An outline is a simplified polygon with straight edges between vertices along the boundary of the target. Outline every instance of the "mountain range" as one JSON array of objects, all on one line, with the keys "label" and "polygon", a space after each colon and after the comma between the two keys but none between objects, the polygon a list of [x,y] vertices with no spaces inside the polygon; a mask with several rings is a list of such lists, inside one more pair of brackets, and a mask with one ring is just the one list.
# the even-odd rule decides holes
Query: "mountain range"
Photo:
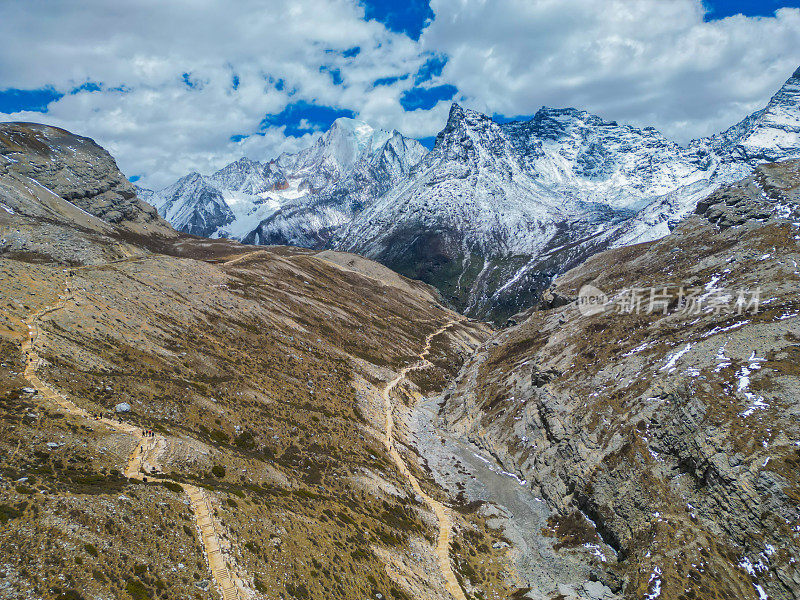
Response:
[{"label": "mountain range", "polygon": [[542,108],[530,119],[503,123],[453,103],[447,122],[430,151],[397,131],[387,132],[353,119],[341,118],[308,149],[263,163],[243,158],[207,177],[193,172],[160,191],[138,190],[177,230],[202,236],[231,238],[253,244],[285,244],[318,249],[330,248],[359,253],[406,275],[434,285],[449,303],[469,316],[500,321],[535,302],[553,278],[602,250],[661,238],[715,188],[750,174],[759,163],[800,157],[800,72],[799,68],[763,108],[721,133],[680,146],[651,127],[637,128],[571,108]]},{"label": "mountain range", "polygon": [[[635,212],[644,192],[620,188],[601,205],[576,196],[557,203],[535,176],[502,124],[456,107],[436,146],[403,175],[390,154],[414,143],[362,128],[362,144],[318,144],[316,153],[282,158],[271,166],[239,161],[214,178],[228,187],[208,201],[224,213],[232,188],[245,200],[291,190],[355,213],[354,227],[313,230],[329,245],[396,247],[398,258],[427,248],[403,244],[412,227],[432,226],[427,249],[469,233],[473,252],[523,251],[532,239],[553,256],[621,243],[659,209],[672,230],[657,240],[603,250],[566,272],[501,330],[444,307],[436,290],[356,254],[282,246],[253,246],[178,232],[135,192],[110,154],[90,139],[39,123],[0,123],[0,544],[0,600],[184,599],[567,600],[796,600],[800,590],[800,159],[756,164],[795,135],[777,100],[767,112],[708,143],[720,178],[755,165],[750,175],[719,187],[673,225],[691,196],[674,193]],[[360,208],[337,203],[331,191],[351,180],[364,186],[364,175],[385,167],[400,179],[384,196]],[[558,119],[550,111],[541,113],[536,139]],[[432,193],[451,208],[450,221],[438,216]],[[587,306],[586,289],[603,301]],[[398,222],[378,220],[392,208]],[[559,235],[567,247],[547,249]]]}]

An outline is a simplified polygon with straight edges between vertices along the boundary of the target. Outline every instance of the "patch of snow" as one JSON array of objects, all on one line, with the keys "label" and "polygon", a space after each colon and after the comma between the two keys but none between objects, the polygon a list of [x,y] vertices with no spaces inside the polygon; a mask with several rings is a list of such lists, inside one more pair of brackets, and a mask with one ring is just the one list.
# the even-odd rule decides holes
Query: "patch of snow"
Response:
[{"label": "patch of snow", "polygon": [[601,545],[589,543],[585,543],[583,546],[589,550],[590,550],[592,554],[598,558],[603,562],[607,562],[607,559],[602,550],[600,546]]},{"label": "patch of snow", "polygon": [[692,345],[691,343],[687,343],[685,347],[681,350],[674,353],[669,356],[665,365],[658,370],[665,370],[669,373],[674,372],[676,368],[675,366],[678,360],[684,355],[691,349]]},{"label": "patch of snow", "polygon": [[657,344],[657,341],[650,342],[646,342],[634,348],[621,356],[627,357],[642,351]]},{"label": "patch of snow", "polygon": [[703,334],[701,337],[705,338],[719,333],[723,333],[729,331],[739,328],[750,322],[750,320],[747,320],[738,322],[726,327],[719,326]]},{"label": "patch of snow", "polygon": [[725,347],[728,343],[726,341],[718,350],[715,358],[719,362],[714,372],[717,373],[724,368],[730,366],[731,362],[729,358],[725,354]]},{"label": "patch of snow", "polygon": [[654,600],[660,596],[661,590],[661,579],[660,581],[661,569],[656,565],[648,583],[648,589],[652,588],[652,591],[648,593],[644,596],[644,600]]},{"label": "patch of snow", "polygon": [[746,572],[752,577],[756,577],[756,572],[755,567],[749,559],[749,558],[745,556],[740,561],[737,565],[741,568]]},{"label": "patch of snow", "polygon": [[523,486],[527,484],[527,481],[522,479],[515,474],[505,471],[496,466],[493,462],[486,458],[474,452],[473,451],[473,455],[480,460],[487,464],[490,470],[501,475],[507,476],[512,478],[516,480],[519,484]]}]

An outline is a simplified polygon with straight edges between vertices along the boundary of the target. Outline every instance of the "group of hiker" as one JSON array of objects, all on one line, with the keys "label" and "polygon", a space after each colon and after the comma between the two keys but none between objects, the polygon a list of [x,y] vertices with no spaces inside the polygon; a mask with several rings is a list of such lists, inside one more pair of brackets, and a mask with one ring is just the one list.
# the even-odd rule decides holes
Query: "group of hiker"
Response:
[{"label": "group of hiker", "polygon": [[156,434],[152,431],[154,430],[142,430],[142,436],[145,437],[154,437],[155,435]]},{"label": "group of hiker", "polygon": [[122,419],[111,416],[104,415],[101,413],[90,413],[91,418],[95,420],[95,421],[99,421],[104,419],[121,424],[123,423]]}]

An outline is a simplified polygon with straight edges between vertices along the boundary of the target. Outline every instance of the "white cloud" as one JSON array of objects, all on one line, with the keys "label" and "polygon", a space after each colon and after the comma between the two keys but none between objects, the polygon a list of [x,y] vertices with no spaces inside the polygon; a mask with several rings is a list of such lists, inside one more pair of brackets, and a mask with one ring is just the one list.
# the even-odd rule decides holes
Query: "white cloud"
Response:
[{"label": "white cloud", "polygon": [[[230,141],[231,135],[254,133],[265,115],[279,112],[292,101],[301,100],[357,111],[370,103],[370,95],[394,95],[394,123],[386,110],[383,123],[400,128],[403,112],[397,101],[401,85],[371,90],[374,79],[416,70],[422,62],[416,42],[388,31],[380,23],[363,21],[364,13],[355,0],[277,0],[268,3],[253,1],[160,2],[156,0],[110,4],[105,0],[79,2],[51,1],[3,3],[0,9],[0,81],[5,88],[31,89],[49,85],[64,93],[87,81],[102,82],[105,91],[70,94],[51,104],[48,113],[24,112],[4,116],[2,120],[32,120],[56,125],[96,139],[114,154],[126,175],[144,175],[143,183],[160,187],[191,170],[210,172],[248,152],[253,158],[266,158],[310,144],[310,139],[285,138],[280,127],[237,143]],[[333,85],[330,73],[319,71],[322,65],[341,70],[346,86]],[[359,46],[362,52],[349,60],[337,52]],[[199,86],[192,90],[183,81],[184,72]],[[124,93],[107,91],[121,85],[130,91]],[[234,75],[239,79],[238,89],[231,88]],[[285,82],[281,91],[276,84],[279,79]]]},{"label": "white cloud", "polygon": [[[450,57],[442,75],[428,84],[456,84],[467,105],[489,113],[530,114],[542,105],[579,107],[624,122],[657,127],[682,140],[723,129],[762,105],[800,62],[800,9],[782,9],[774,19],[731,18],[703,24],[700,0],[448,0],[431,0],[437,16],[418,42],[365,20],[357,0],[240,0],[234,3],[217,0],[143,0],[115,3],[104,0],[33,0],[0,3],[0,81],[4,88],[32,89],[51,84],[64,93],[87,81],[102,82],[105,90],[68,95],[51,105],[49,112],[0,115],[3,120],[31,120],[53,124],[96,139],[114,154],[126,175],[144,175],[143,183],[157,188],[192,170],[210,172],[245,154],[259,160],[308,145],[314,136],[285,138],[282,127],[234,143],[232,135],[254,133],[265,115],[280,112],[288,103],[300,100],[351,110],[375,126],[397,129],[413,137],[433,136],[443,127],[450,103],[442,102],[431,110],[404,111],[399,101],[402,92],[413,86],[413,74],[432,52]],[[390,85],[372,87],[375,79],[412,74]],[[349,59],[340,52],[358,45],[362,51]],[[330,71],[339,69],[344,85],[334,85]],[[199,86],[193,90],[182,81],[185,72]],[[239,78],[238,90],[231,87],[234,75]],[[125,93],[110,90],[125,85]]]},{"label": "white cloud", "polygon": [[731,125],[763,105],[800,63],[800,9],[780,9],[775,18],[746,18],[739,16],[704,24],[701,0],[493,0],[432,0],[431,5],[437,17],[420,39],[424,47],[450,56],[442,76],[469,98],[465,103],[484,112],[510,115],[531,114],[543,105],[555,107],[570,106],[641,126],[651,125],[680,141],[713,133]]}]

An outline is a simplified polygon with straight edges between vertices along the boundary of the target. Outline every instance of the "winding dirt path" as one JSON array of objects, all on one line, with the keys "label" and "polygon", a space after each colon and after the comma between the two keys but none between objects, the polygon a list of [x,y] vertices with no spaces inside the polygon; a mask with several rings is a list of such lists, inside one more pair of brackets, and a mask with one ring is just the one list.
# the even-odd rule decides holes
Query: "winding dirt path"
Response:
[{"label": "winding dirt path", "polygon": [[[141,429],[131,424],[101,416],[95,416],[78,406],[41,379],[35,374],[42,361],[35,348],[40,332],[38,321],[45,315],[63,309],[74,296],[70,288],[70,278],[77,269],[73,268],[67,271],[65,292],[58,302],[31,315],[25,321],[29,334],[21,347],[26,363],[23,375],[42,397],[56,404],[68,413],[96,423],[101,423],[113,430],[135,437],[137,444],[126,462],[124,477],[144,481],[165,481],[151,475],[160,470],[156,457],[171,444],[169,439],[156,433],[147,437]],[[186,483],[179,483],[188,496],[202,541],[210,571],[223,600],[249,600],[254,596],[245,579],[236,575],[238,570],[229,552],[230,544],[223,538],[221,524],[215,519],[210,496],[205,489]],[[139,257],[133,257],[98,266],[135,260]],[[83,269],[92,267],[78,267]]]},{"label": "winding dirt path", "polygon": [[233,265],[242,262],[254,256],[263,255],[269,256],[271,254],[266,250],[256,250],[258,251],[249,252],[242,254],[238,255],[231,259],[222,262],[224,266]]},{"label": "winding dirt path", "polygon": [[436,553],[440,568],[445,580],[445,587],[451,596],[457,600],[466,600],[465,595],[454,574],[450,561],[450,547],[452,531],[452,521],[449,510],[440,502],[432,498],[422,490],[418,480],[411,472],[396,447],[393,435],[394,423],[391,395],[392,390],[405,380],[410,371],[420,369],[430,364],[426,357],[430,353],[433,339],[459,321],[452,320],[427,336],[423,351],[418,356],[418,361],[409,366],[403,368],[385,387],[382,392],[386,415],[385,438],[385,445],[400,472],[409,482],[415,492],[436,515],[439,525],[439,530],[436,548]]}]

